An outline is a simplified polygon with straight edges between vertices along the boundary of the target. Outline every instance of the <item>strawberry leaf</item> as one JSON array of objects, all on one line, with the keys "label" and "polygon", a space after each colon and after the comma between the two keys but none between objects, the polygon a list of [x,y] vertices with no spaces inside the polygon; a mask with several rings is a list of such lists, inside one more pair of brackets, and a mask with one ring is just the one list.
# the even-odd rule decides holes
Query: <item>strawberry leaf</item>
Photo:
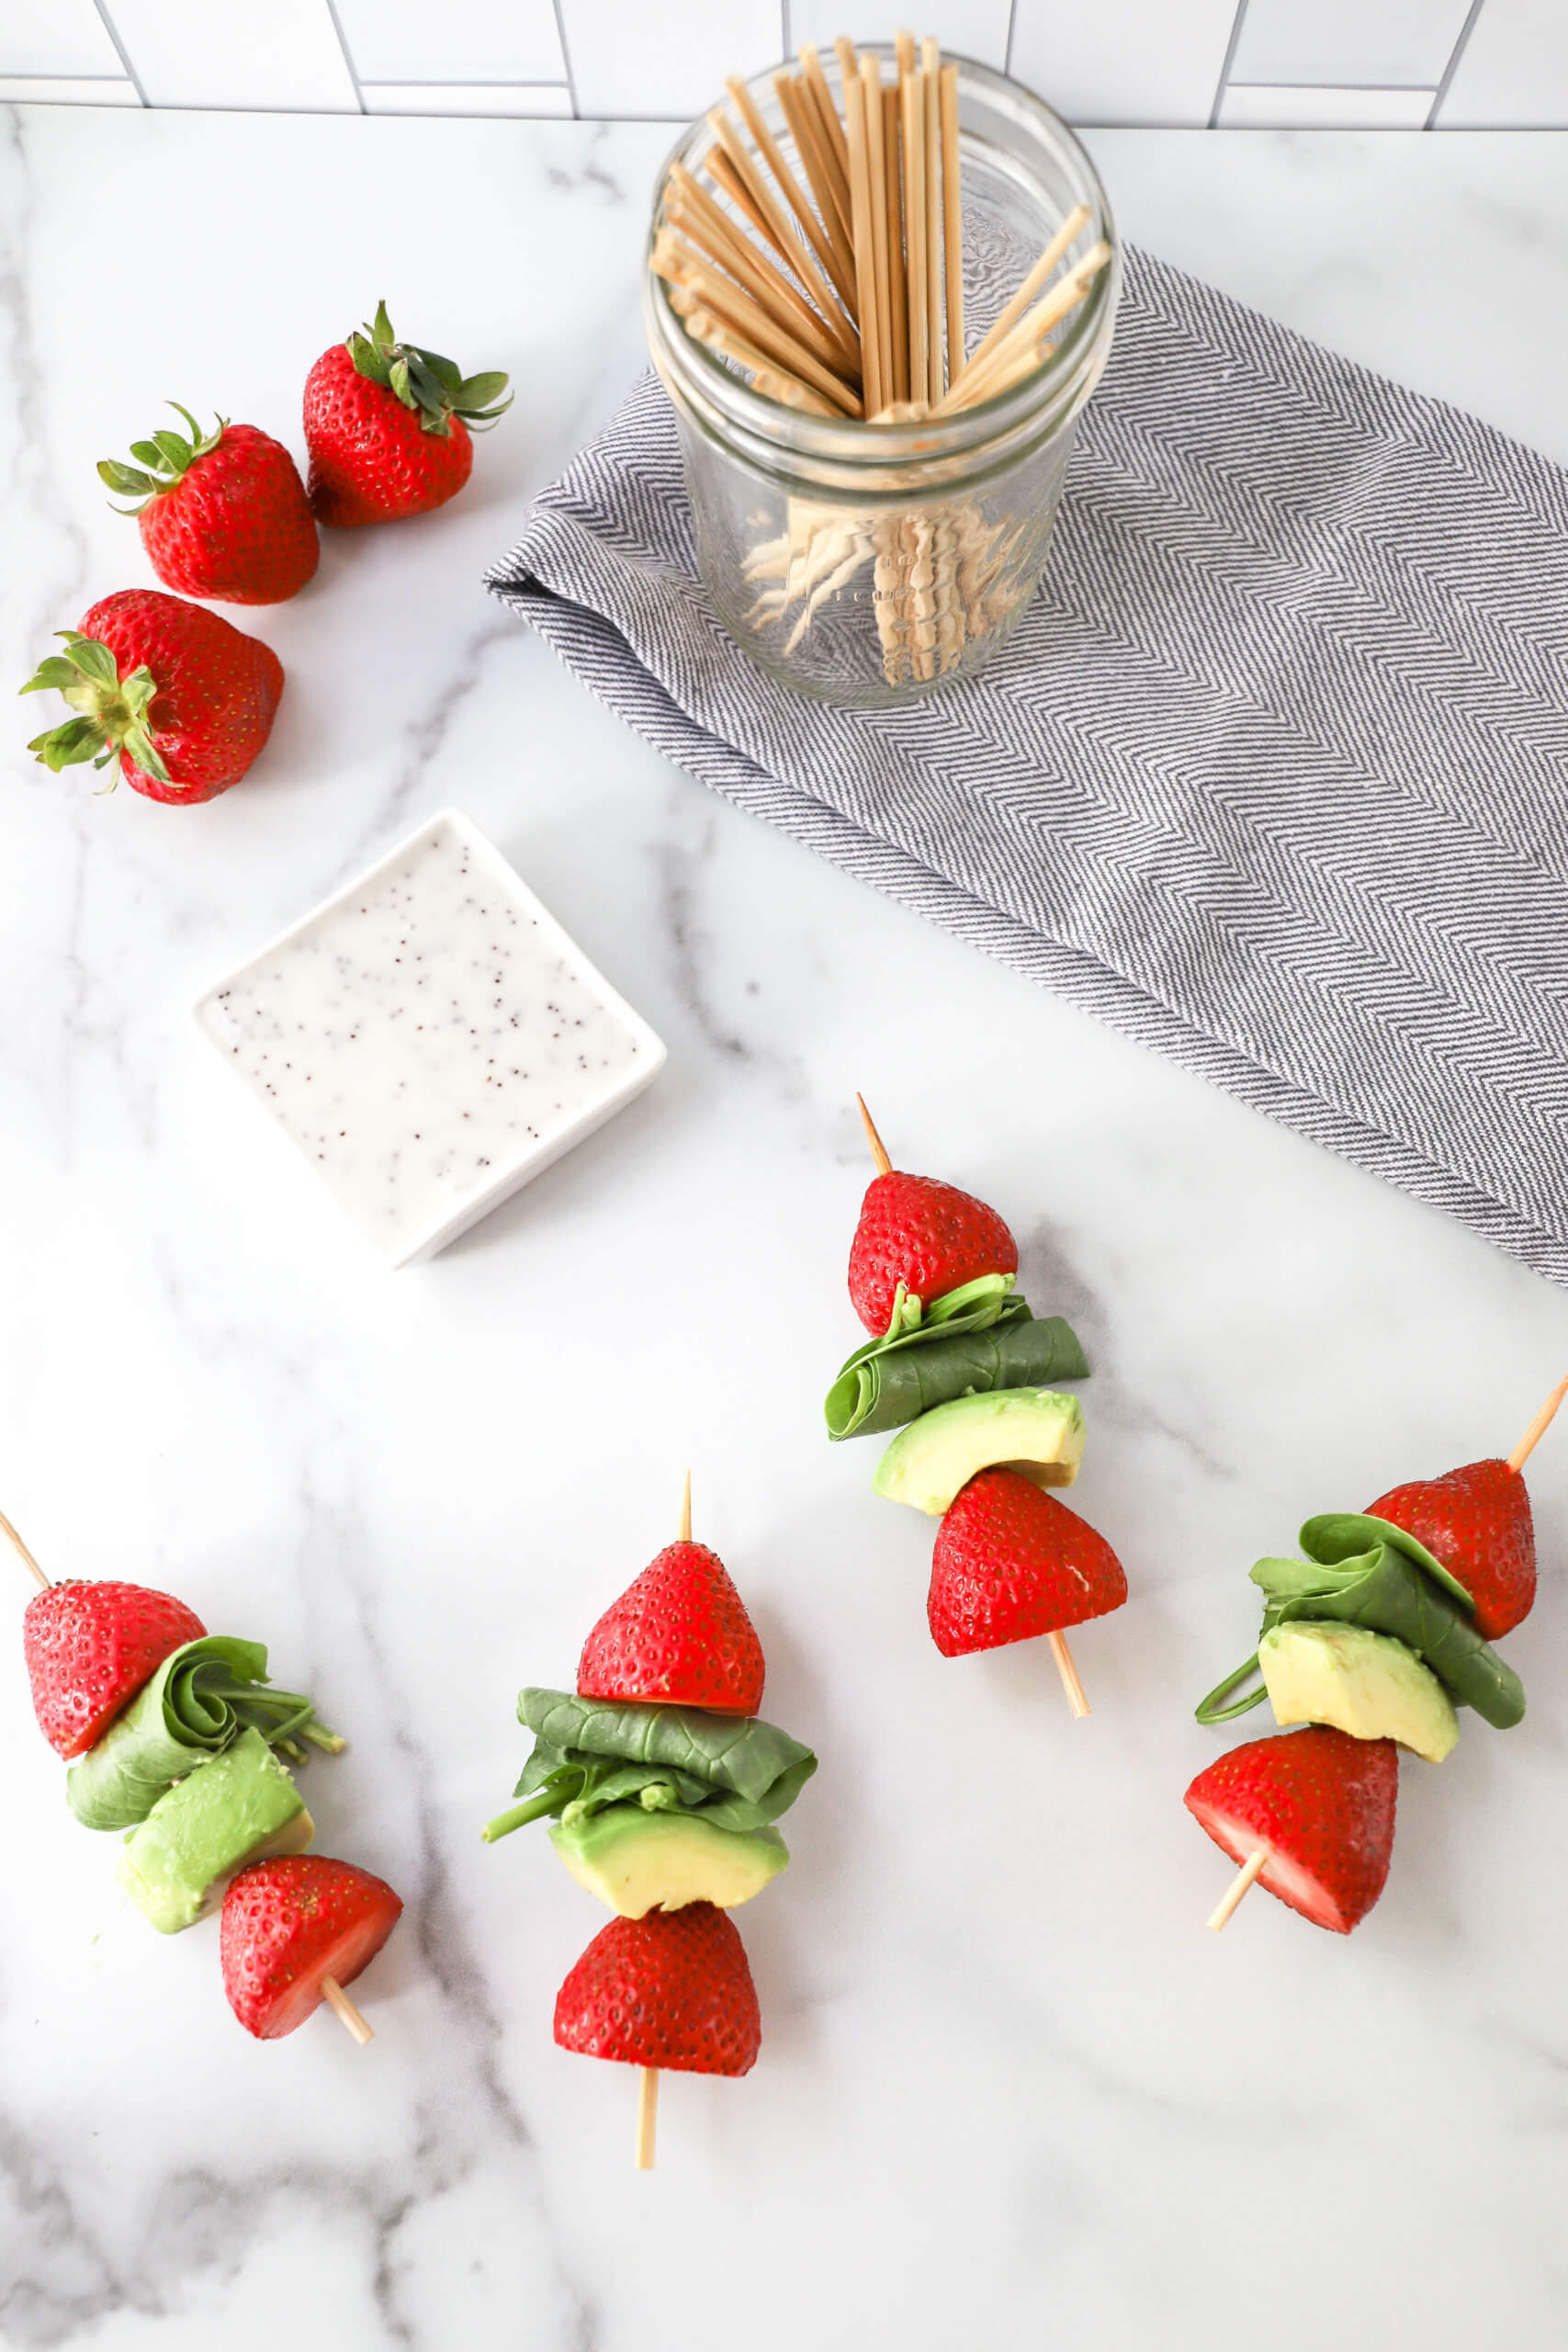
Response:
[{"label": "strawberry leaf", "polygon": [[132,723],[126,730],[122,738],[120,747],[124,754],[137,767],[161,783],[168,784],[172,781],[168,769],[145,727],[139,723]]},{"label": "strawberry leaf", "polygon": [[66,659],[84,678],[96,684],[114,688],[118,684],[118,663],[107,646],[72,631],[59,632],[66,645]]},{"label": "strawberry leaf", "polygon": [[96,719],[78,716],[28,742],[27,748],[54,774],[67,766],[90,760],[104,745],[103,729]]},{"label": "strawberry leaf", "polygon": [[50,656],[41,661],[34,676],[18,692],[24,694],[43,690],[63,691],[77,684],[80,673],[62,656]]}]

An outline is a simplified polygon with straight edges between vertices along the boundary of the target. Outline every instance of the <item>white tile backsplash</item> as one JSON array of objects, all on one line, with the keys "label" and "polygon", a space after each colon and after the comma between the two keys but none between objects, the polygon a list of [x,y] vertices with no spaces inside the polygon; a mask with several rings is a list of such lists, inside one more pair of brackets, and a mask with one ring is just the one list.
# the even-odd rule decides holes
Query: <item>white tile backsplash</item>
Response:
[{"label": "white tile backsplash", "polygon": [[1568,0],[1485,0],[1438,111],[1438,121],[1444,128],[1568,125]]},{"label": "white tile backsplash", "polygon": [[360,89],[366,113],[570,119],[571,113],[570,93],[565,85],[416,84],[399,82],[386,85],[361,83]]},{"label": "white tile backsplash", "polygon": [[327,0],[109,0],[110,17],[150,105],[156,107],[267,109],[295,111],[358,111],[359,101]]},{"label": "white tile backsplash", "polygon": [[1222,98],[1218,120],[1221,129],[1275,128],[1346,128],[1419,130],[1424,128],[1435,96],[1435,89],[1367,88],[1350,89],[1338,85],[1230,84]]},{"label": "white tile backsplash", "polygon": [[561,0],[561,14],[578,112],[583,116],[690,119],[722,96],[727,74],[756,73],[784,54],[781,0],[679,0],[676,6],[655,6],[647,0]]},{"label": "white tile backsplash", "polygon": [[75,74],[66,77],[45,76],[29,74],[12,77],[0,71],[0,103],[65,104],[96,106],[139,107],[141,101],[129,78],[91,77]]},{"label": "white tile backsplash", "polygon": [[1214,104],[1236,13],[1235,0],[1019,0],[1011,49],[1011,72],[1071,121],[1093,124],[1207,124]]},{"label": "white tile backsplash", "polygon": [[566,74],[553,0],[460,0],[460,6],[432,6],[432,0],[334,0],[339,28],[360,84],[494,84],[519,86],[564,84]]},{"label": "white tile backsplash", "polygon": [[789,42],[793,49],[809,41],[827,51],[840,34],[849,31],[857,41],[891,40],[901,29],[936,38],[950,53],[972,58],[999,70],[1005,69],[1009,32],[1013,12],[1010,0],[936,0],[914,11],[894,0],[866,0],[863,6],[847,7],[839,0],[787,0]]},{"label": "white tile backsplash", "polygon": [[0,0],[0,100],[302,110],[688,119],[718,96],[727,73],[756,71],[804,40],[887,39],[902,26],[1018,76],[1074,120],[1093,124],[1454,128],[1568,125],[1568,0],[931,0],[926,13],[886,0],[677,0],[659,10],[639,0]]},{"label": "white tile backsplash", "polygon": [[124,70],[110,36],[92,0],[0,0],[0,76],[123,76]]},{"label": "white tile backsplash", "polygon": [[1470,0],[1247,0],[1231,70],[1231,81],[1246,84],[1425,87],[1429,94],[1440,82],[1470,11]]}]

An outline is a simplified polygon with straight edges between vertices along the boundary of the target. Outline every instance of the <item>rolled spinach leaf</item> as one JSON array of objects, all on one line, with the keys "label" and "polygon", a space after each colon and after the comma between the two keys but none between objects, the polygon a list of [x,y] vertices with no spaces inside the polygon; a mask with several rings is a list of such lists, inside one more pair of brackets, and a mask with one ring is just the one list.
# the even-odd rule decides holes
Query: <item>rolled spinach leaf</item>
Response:
[{"label": "rolled spinach leaf", "polygon": [[748,1830],[767,1826],[787,1810],[817,1767],[816,1755],[779,1729],[755,1719],[728,1717],[675,1706],[611,1703],[547,1690],[527,1689],[519,1696],[519,1718],[536,1738],[514,1792],[519,1803],[491,1823],[483,1833],[488,1843],[547,1815],[572,1820],[616,1804],[694,1814],[719,1829]]},{"label": "rolled spinach leaf", "polygon": [[934,1407],[968,1394],[1011,1387],[1045,1385],[1087,1375],[1089,1368],[1072,1328],[1060,1317],[1034,1318],[1025,1301],[1013,1294],[1013,1275],[989,1275],[949,1293],[927,1308],[899,1289],[888,1333],[858,1348],[842,1367],[826,1398],[825,1414],[830,1440],[900,1428]]},{"label": "rolled spinach leaf", "polygon": [[146,1818],[161,1795],[198,1764],[225,1750],[245,1728],[256,1728],[269,1744],[298,1757],[299,1740],[336,1752],[344,1743],[316,1722],[311,1702],[303,1695],[273,1690],[266,1680],[267,1652],[265,1645],[230,1637],[206,1636],[174,1652],[95,1746],[67,1770],[67,1797],[73,1812],[86,1826],[104,1830],[131,1826]]},{"label": "rolled spinach leaf", "polygon": [[[1394,1636],[1417,1655],[1446,1687],[1456,1704],[1468,1704],[1495,1727],[1510,1728],[1525,1715],[1525,1693],[1517,1677],[1474,1629],[1471,1593],[1415,1538],[1393,1524],[1365,1514],[1325,1514],[1306,1521],[1300,1533],[1305,1559],[1262,1559],[1249,1572],[1264,1595],[1263,1634],[1287,1621],[1347,1623]],[[1224,1704],[1256,1665],[1254,1657],[1207,1695],[1196,1713],[1206,1724],[1231,1720],[1265,1698],[1263,1687]]]}]

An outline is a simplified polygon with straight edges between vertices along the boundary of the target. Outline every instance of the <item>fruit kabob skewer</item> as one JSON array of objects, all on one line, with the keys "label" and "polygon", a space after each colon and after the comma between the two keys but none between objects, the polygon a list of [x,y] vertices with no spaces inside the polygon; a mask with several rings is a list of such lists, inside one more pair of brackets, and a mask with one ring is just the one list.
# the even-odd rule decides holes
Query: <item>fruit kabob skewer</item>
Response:
[{"label": "fruit kabob skewer", "polygon": [[1074,1482],[1084,1445],[1084,1421],[1078,1399],[1049,1384],[1086,1376],[1089,1369],[1075,1333],[1061,1317],[1035,1317],[1015,1288],[1020,1256],[1011,1232],[993,1209],[956,1187],[895,1170],[863,1097],[856,1098],[877,1172],[864,1197],[848,1266],[851,1300],[873,1339],[849,1358],[829,1392],[825,1410],[829,1439],[896,1430],[873,1479],[877,1493],[941,1517],[928,1598],[928,1623],[937,1646],[949,1657],[1044,1635],[1075,1718],[1091,1712],[1066,1637],[1067,1629],[1118,1608],[1128,1597],[1125,1573],[1109,1544],[1048,1490]]},{"label": "fruit kabob skewer", "polygon": [[1523,1467],[1568,1394],[1565,1378],[1545,1400],[1511,1453],[1389,1489],[1361,1513],[1328,1513],[1306,1521],[1300,1533],[1304,1560],[1259,1560],[1250,1574],[1266,1597],[1262,1631],[1257,1651],[1199,1704],[1200,1723],[1227,1723],[1268,1698],[1280,1731],[1231,1751],[1194,1779],[1186,1805],[1239,1869],[1206,1924],[1221,1931],[1256,1883],[1318,1926],[1348,1934],[1381,1896],[1392,1858],[1401,1747],[1440,1763],[1460,1737],[1456,1708],[1467,1705],[1495,1728],[1512,1728],[1526,1713],[1519,1678],[1491,1645],[1524,1620],[1536,1599],[1536,1543]]},{"label": "fruit kabob skewer", "polygon": [[23,1617],[24,1650],[36,1714],[44,1736],[67,1763],[66,1800],[84,1826],[127,1831],[118,1876],[135,1905],[161,1933],[180,1932],[221,1905],[220,1955],[225,1990],[237,2018],[258,2040],[280,2039],[325,2002],[361,2046],[374,2031],[345,1989],[387,1941],[403,1905],[387,1883],[357,1866],[308,1852],[315,1825],[277,1751],[301,1763],[309,1747],[337,1755],[346,1743],[319,1722],[310,1699],[272,1688],[262,1645],[209,1634],[195,1612],[171,1594],[119,1581],[51,1580],[3,1513],[0,1526],[37,1586]]},{"label": "fruit kabob skewer", "polygon": [[491,1844],[536,1820],[549,1818],[551,1844],[574,1878],[617,1914],[570,1971],[555,2002],[554,2038],[564,2050],[635,2065],[638,2074],[636,2168],[652,2168],[660,2074],[668,2071],[741,2076],[755,2064],[761,2034],[759,2007],[743,1945],[728,1912],[756,1895],[790,1860],[775,1825],[817,1768],[812,1751],[759,1717],[766,1673],[761,1648],[743,1602],[717,1554],[691,1539],[691,1481],[687,1473],[678,1534],[595,1623],[581,1654],[575,1693],[528,1687],[518,1697],[518,1717],[536,1737],[510,1806],[481,1832]]}]

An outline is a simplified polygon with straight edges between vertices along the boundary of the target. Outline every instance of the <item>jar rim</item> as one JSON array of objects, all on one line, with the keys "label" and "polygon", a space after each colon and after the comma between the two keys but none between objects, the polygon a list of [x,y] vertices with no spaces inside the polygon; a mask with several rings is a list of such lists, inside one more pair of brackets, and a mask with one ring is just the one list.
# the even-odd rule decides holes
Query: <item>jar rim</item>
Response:
[{"label": "jar rim", "polygon": [[[1034,122],[1047,144],[1066,152],[1086,185],[1083,198],[1091,208],[1090,230],[1111,246],[1111,255],[1040,365],[1014,386],[948,416],[896,422],[823,416],[790,406],[754,387],[687,329],[670,301],[670,288],[651,266],[671,168],[713,143],[705,112],[683,130],[660,165],[644,262],[644,291],[655,366],[669,386],[666,359],[686,394],[694,394],[746,441],[766,440],[776,461],[792,458],[837,469],[924,467],[991,453],[995,442],[1026,433],[1092,390],[1108,349],[1121,280],[1122,249],[1109,199],[1095,163],[1074,130],[1043,98],[1011,77],[957,53],[944,53],[944,62],[959,66],[960,87],[981,88]],[[745,86],[759,100],[770,96],[777,62],[750,77]],[[894,43],[870,40],[857,44],[859,54],[897,60]]]}]

